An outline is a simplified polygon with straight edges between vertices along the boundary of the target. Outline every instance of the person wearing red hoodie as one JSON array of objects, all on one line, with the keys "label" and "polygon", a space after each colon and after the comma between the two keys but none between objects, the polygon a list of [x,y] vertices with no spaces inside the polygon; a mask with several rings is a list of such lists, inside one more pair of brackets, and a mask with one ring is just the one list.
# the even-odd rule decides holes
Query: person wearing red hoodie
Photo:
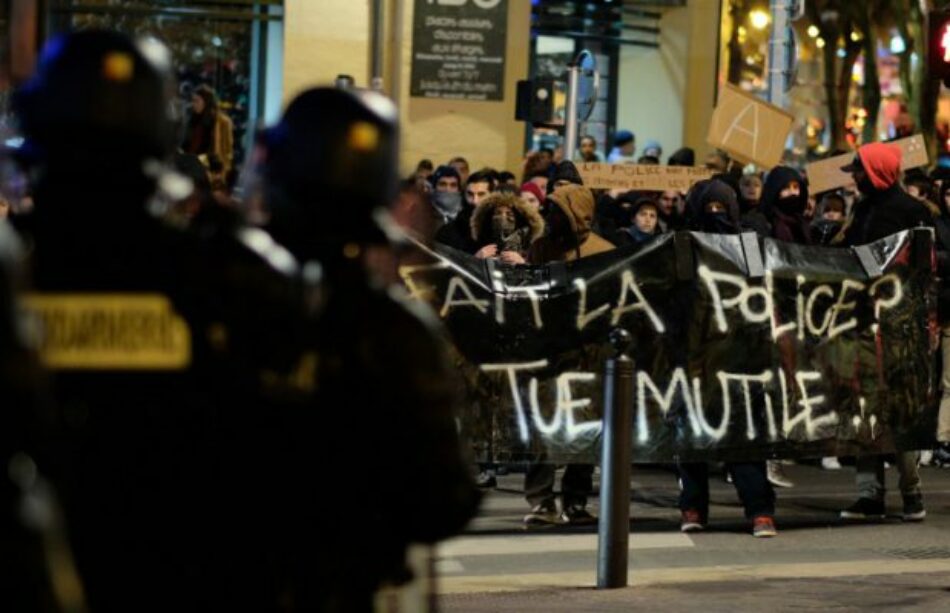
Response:
[{"label": "person wearing red hoodie", "polygon": [[[895,233],[921,226],[933,227],[932,216],[923,204],[905,192],[899,182],[903,154],[897,146],[881,143],[871,143],[861,147],[852,163],[841,169],[851,173],[863,197],[855,205],[845,233],[845,247],[870,243]],[[842,519],[880,519],[886,515],[885,502],[884,457],[871,455],[856,458],[856,482],[860,493],[857,502],[839,513]],[[906,521],[922,521],[926,515],[923,504],[917,463],[919,452],[898,452],[896,465],[900,476],[899,483],[903,500],[902,518]]]}]

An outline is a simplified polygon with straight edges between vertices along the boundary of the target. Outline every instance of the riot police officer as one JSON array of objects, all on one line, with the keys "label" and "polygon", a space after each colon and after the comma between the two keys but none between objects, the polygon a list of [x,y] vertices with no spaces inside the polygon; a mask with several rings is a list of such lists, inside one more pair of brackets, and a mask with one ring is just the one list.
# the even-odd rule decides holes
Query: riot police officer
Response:
[{"label": "riot police officer", "polygon": [[[458,532],[476,512],[479,498],[469,463],[463,460],[456,423],[457,387],[433,316],[368,273],[365,256],[369,250],[387,248],[393,230],[385,209],[395,199],[397,183],[397,121],[393,103],[379,93],[352,89],[318,88],[304,92],[292,101],[278,125],[264,133],[256,156],[270,232],[307,267],[319,261],[323,275],[324,304],[311,338],[318,355],[316,382],[319,408],[311,430],[329,433],[316,444],[298,441],[297,454],[312,458],[306,463],[322,467],[307,500],[298,505],[303,547],[308,551],[298,566],[308,611],[369,611],[373,592],[383,583],[406,580],[405,557],[409,542],[431,543]],[[356,472],[333,470],[342,463],[358,467]],[[332,496],[341,503],[326,502]]]},{"label": "riot police officer", "polygon": [[54,442],[50,473],[61,492],[69,534],[91,611],[162,611],[277,610],[287,599],[285,492],[292,489],[285,437],[296,429],[295,419],[312,397],[312,361],[302,349],[304,290],[294,259],[263,233],[226,218],[213,218],[188,231],[166,226],[152,211],[156,190],[176,141],[171,102],[172,85],[168,50],[153,40],[134,41],[114,32],[83,31],[51,41],[34,76],[13,99],[25,139],[19,158],[32,180],[33,213],[17,220],[28,247],[33,289],[26,301],[44,327],[40,358],[50,372],[56,413],[50,434]]}]

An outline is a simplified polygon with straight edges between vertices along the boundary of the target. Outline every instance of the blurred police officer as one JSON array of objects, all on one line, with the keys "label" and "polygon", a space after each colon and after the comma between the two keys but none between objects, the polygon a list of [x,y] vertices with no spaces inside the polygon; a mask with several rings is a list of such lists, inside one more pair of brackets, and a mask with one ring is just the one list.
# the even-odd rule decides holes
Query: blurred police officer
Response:
[{"label": "blurred police officer", "polygon": [[285,436],[295,429],[293,415],[309,398],[308,358],[300,352],[303,301],[294,259],[263,233],[220,218],[207,221],[187,232],[164,225],[149,208],[176,140],[170,101],[172,88],[168,51],[155,41],[132,41],[114,32],[84,31],[53,40],[43,54],[37,72],[13,100],[25,139],[19,158],[31,178],[35,209],[17,222],[29,245],[33,287],[27,302],[44,326],[41,359],[52,373],[56,409],[51,474],[61,491],[69,532],[91,611],[187,611],[274,610],[287,591],[282,513],[289,488]]},{"label": "blurred police officer", "polygon": [[[297,509],[296,523],[302,526],[299,577],[306,611],[369,611],[373,593],[383,583],[398,583],[409,578],[405,565],[406,547],[413,542],[431,543],[458,532],[475,513],[479,499],[470,467],[463,459],[456,423],[457,389],[434,318],[394,289],[372,278],[365,265],[366,251],[388,247],[391,227],[385,208],[395,200],[397,184],[397,128],[394,104],[379,93],[349,89],[318,88],[304,92],[291,103],[279,124],[264,134],[256,158],[271,233],[308,269],[319,261],[324,277],[324,306],[312,338],[318,354],[317,385],[319,411],[310,430],[322,433],[317,443],[302,437],[294,453],[322,467]],[[339,470],[343,466],[356,466],[357,470]]]}]

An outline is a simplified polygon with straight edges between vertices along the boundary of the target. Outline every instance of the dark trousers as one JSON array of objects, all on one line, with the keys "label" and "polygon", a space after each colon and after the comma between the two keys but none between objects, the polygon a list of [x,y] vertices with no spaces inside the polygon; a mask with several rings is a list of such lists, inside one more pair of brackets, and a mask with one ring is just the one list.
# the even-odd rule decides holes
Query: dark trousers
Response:
[{"label": "dark trousers", "polygon": [[[555,502],[554,488],[556,465],[544,463],[528,463],[525,475],[525,495],[527,500],[532,507],[542,504],[554,506]],[[563,508],[574,506],[584,507],[593,488],[593,474],[594,466],[589,464],[568,464],[562,478],[561,486]]]},{"label": "dark trousers", "polygon": [[[740,463],[727,463],[726,468],[732,475],[735,488],[744,507],[746,517],[751,518],[760,515],[774,515],[775,495],[774,490],[767,477],[766,462],[742,462]],[[679,503],[680,510],[697,510],[703,518],[708,518],[709,498],[709,468],[707,463],[684,463],[678,465],[682,487]]]}]

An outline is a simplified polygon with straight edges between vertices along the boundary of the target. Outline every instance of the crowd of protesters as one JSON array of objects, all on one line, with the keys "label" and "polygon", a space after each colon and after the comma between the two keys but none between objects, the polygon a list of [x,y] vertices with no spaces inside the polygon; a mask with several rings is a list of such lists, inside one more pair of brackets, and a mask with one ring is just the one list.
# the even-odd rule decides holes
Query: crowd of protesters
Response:
[{"label": "crowd of protesters", "polygon": [[[573,260],[617,248],[639,249],[664,233],[682,230],[724,234],[752,233],[795,244],[848,247],[868,243],[905,229],[921,226],[936,228],[939,277],[950,279],[950,170],[938,169],[929,175],[920,170],[901,173],[900,150],[879,142],[864,146],[844,170],[852,175],[856,186],[810,195],[806,177],[793,167],[779,166],[766,173],[738,164],[721,150],[708,154],[703,165],[715,173],[712,179],[698,182],[686,193],[587,189],[573,161],[558,159],[553,150],[529,151],[520,170],[520,188],[513,173],[484,168],[470,174],[467,160],[457,157],[441,166],[424,159],[406,185],[431,204],[427,235],[434,241],[481,258],[494,258],[507,265],[534,264]],[[563,475],[560,513],[554,495],[555,470],[540,457],[526,466],[525,495],[531,509],[524,519],[526,527],[589,523],[595,520],[585,508],[592,486],[592,466],[568,465]],[[779,461],[726,463],[724,473],[734,484],[756,537],[776,536],[774,487],[792,487]],[[702,531],[708,521],[709,467],[706,463],[679,464],[681,527],[684,532]],[[884,517],[884,457],[866,456],[855,459],[859,500],[839,514],[847,520]],[[639,152],[633,132],[619,130],[606,157],[591,136],[582,137],[574,162],[661,164],[662,146],[651,140]],[[942,282],[940,296],[943,362],[941,414],[938,449],[926,452],[922,462],[950,463],[950,281]],[[922,458],[919,452],[902,452],[896,458],[905,521],[921,521],[925,515],[917,467]],[[696,152],[684,147],[666,158],[667,165],[696,165]],[[489,488],[497,483],[491,466],[485,465],[478,483]],[[837,457],[823,458],[823,468],[841,469]]]}]

